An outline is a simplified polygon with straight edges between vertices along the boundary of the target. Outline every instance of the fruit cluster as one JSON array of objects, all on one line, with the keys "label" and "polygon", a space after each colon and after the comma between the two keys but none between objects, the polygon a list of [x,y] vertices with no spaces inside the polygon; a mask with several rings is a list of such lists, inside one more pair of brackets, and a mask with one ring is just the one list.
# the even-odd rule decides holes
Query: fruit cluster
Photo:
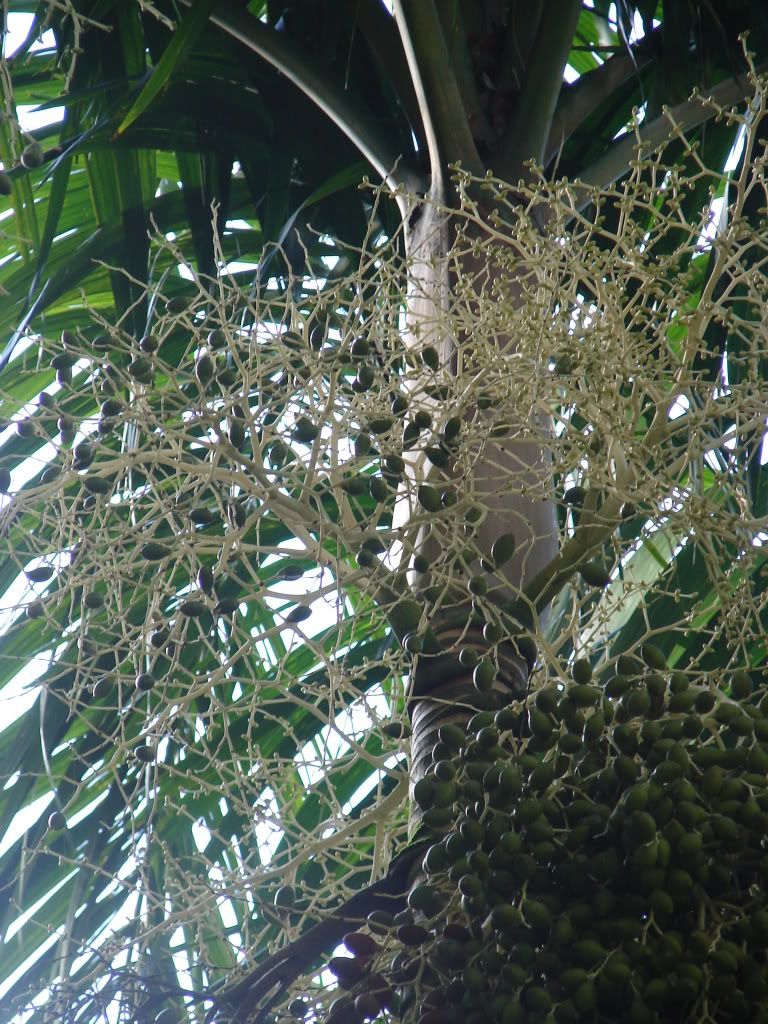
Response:
[{"label": "fruit cluster", "polygon": [[420,1024],[543,1024],[768,1021],[768,913],[766,909],[768,802],[768,703],[746,671],[736,671],[722,687],[701,676],[668,671],[660,651],[649,644],[636,656],[621,656],[610,677],[595,681],[586,659],[572,666],[571,675],[499,710],[476,713],[466,731],[452,724],[441,727],[430,770],[414,787],[427,826],[444,832],[428,850],[406,909],[393,916],[377,912],[345,941],[351,957],[334,957],[329,965],[343,990],[326,1017],[327,1024],[352,1024],[384,1014]]}]

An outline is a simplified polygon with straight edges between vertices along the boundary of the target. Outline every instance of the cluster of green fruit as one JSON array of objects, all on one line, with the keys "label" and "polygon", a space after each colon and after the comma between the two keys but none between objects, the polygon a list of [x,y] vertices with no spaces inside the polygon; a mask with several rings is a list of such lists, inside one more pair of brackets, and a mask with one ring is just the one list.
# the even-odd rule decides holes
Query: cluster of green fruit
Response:
[{"label": "cluster of green fruit", "polygon": [[754,691],[750,673],[735,671],[722,689],[700,676],[668,671],[658,647],[646,644],[640,657],[622,656],[609,679],[593,680],[589,661],[576,661],[569,677],[495,712],[478,712],[466,730],[450,724],[441,727],[430,770],[413,791],[427,825],[443,835],[426,851],[419,883],[410,891],[407,909],[394,916],[378,913],[347,944],[352,957],[332,959],[329,965],[344,990],[326,1017],[327,1024],[355,1024],[387,1012],[414,1024],[550,1024],[768,1021],[768,851],[768,696]]}]

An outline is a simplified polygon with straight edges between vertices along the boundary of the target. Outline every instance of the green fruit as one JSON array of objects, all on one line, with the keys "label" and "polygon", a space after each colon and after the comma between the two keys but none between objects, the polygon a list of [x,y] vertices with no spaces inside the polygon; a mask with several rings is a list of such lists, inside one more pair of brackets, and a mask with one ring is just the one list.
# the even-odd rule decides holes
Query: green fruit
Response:
[{"label": "green fruit", "polygon": [[141,556],[148,561],[159,561],[170,556],[172,550],[167,546],[158,542],[151,541],[142,545],[140,549]]},{"label": "green fruit", "polygon": [[629,654],[620,654],[617,660],[617,671],[623,675],[632,677],[640,674],[643,669],[643,665],[641,661],[633,655]]},{"label": "green fruit", "polygon": [[544,688],[537,691],[534,696],[534,702],[537,709],[548,714],[554,714],[558,707],[558,703],[562,696],[562,692],[558,688],[553,686]]},{"label": "green fruit", "polygon": [[413,798],[422,810],[430,809],[434,804],[435,792],[435,781],[430,777],[426,776],[416,782],[413,791]]},{"label": "green fruit", "polygon": [[662,697],[666,689],[666,679],[661,673],[655,672],[651,672],[645,676],[645,685],[651,697]]},{"label": "green fruit", "polygon": [[541,764],[531,772],[528,782],[531,791],[537,793],[544,792],[554,782],[554,768],[551,762]]},{"label": "green fruit", "polygon": [[545,989],[538,986],[532,986],[523,992],[523,999],[528,1010],[538,1013],[544,1014],[548,1014],[552,1008],[552,1000],[549,994]]},{"label": "green fruit", "polygon": [[691,710],[695,702],[696,696],[692,690],[685,691],[674,693],[670,696],[668,707],[669,711],[673,713],[686,713]]},{"label": "green fruit", "polygon": [[178,315],[186,311],[190,305],[190,301],[182,296],[174,296],[166,302],[165,309],[168,314],[173,315]]},{"label": "green fruit", "polygon": [[603,588],[609,585],[611,581],[610,571],[601,563],[594,561],[581,566],[579,571],[583,581],[590,586]]},{"label": "green fruit", "polygon": [[711,690],[703,690],[696,694],[695,705],[696,711],[702,714],[706,714],[714,708],[716,701],[716,696]]},{"label": "green fruit", "polygon": [[[571,668],[572,677],[577,684],[583,685],[587,684],[591,681],[593,672],[591,662],[586,658],[575,660]],[[568,696],[572,696],[571,690]]]},{"label": "green fruit", "polygon": [[666,670],[667,666],[666,658],[660,648],[649,642],[642,645],[641,650],[641,656],[649,668],[653,670],[660,671]]},{"label": "green fruit", "polygon": [[649,842],[655,838],[657,829],[657,824],[655,819],[648,813],[644,811],[636,811],[631,814],[626,826],[628,833],[634,842],[638,844],[644,844]]},{"label": "green fruit", "polygon": [[593,713],[586,721],[583,732],[583,739],[584,743],[591,743],[599,739],[603,734],[605,730],[605,716],[603,712],[598,710]]},{"label": "green fruit", "polygon": [[439,511],[442,506],[439,492],[433,486],[426,484],[421,484],[417,491],[417,499],[419,503],[426,511],[434,513]]},{"label": "green fruit", "polygon": [[551,926],[552,922],[552,914],[545,904],[539,901],[530,899],[526,899],[522,908],[523,917],[527,925],[535,930],[542,931],[548,930]]},{"label": "green fruit", "polygon": [[748,672],[744,670],[737,670],[732,676],[730,682],[731,693],[734,698],[738,700],[745,700],[752,694],[753,686],[752,679]]},{"label": "green fruit", "polygon": [[467,734],[457,725],[450,723],[440,727],[438,731],[438,736],[440,741],[457,750],[459,750],[467,744],[468,738]]},{"label": "green fruit", "polygon": [[136,356],[129,364],[127,368],[127,372],[138,381],[143,383],[147,383],[151,380],[153,369],[151,360],[142,356]]},{"label": "green fruit", "polygon": [[570,951],[570,959],[578,966],[589,968],[595,966],[604,959],[606,955],[606,951],[600,943],[592,939],[582,939],[573,944]]},{"label": "green fruit", "polygon": [[95,700],[100,700],[107,696],[112,690],[112,683],[109,677],[105,676],[101,676],[95,683],[92,690],[92,695]]},{"label": "green fruit", "polygon": [[202,616],[207,610],[207,606],[205,602],[200,600],[192,599],[182,602],[179,608],[180,612],[184,615],[191,618],[197,618]]},{"label": "green fruit", "polygon": [[437,350],[432,346],[426,346],[421,353],[422,360],[427,367],[434,372],[438,371],[440,364],[440,359]]},{"label": "green fruit", "polygon": [[297,419],[292,432],[294,439],[305,444],[309,444],[313,442],[319,434],[319,427],[306,416],[302,416]]},{"label": "green fruit", "polygon": [[51,830],[61,830],[67,827],[67,822],[63,813],[59,811],[53,811],[48,818],[48,828]]},{"label": "green fruit", "polygon": [[379,417],[371,419],[368,425],[372,433],[376,435],[380,435],[388,432],[392,428],[393,422],[392,418],[387,416],[388,417]]},{"label": "green fruit", "polygon": [[296,893],[294,887],[290,885],[285,885],[278,888],[274,896],[274,906],[279,910],[289,910],[295,905],[296,899]]},{"label": "green fruit", "polygon": [[212,379],[215,373],[215,364],[213,359],[208,352],[202,352],[197,358],[195,362],[195,374],[201,387],[205,388]]},{"label": "green fruit", "polygon": [[433,913],[435,909],[440,903],[438,891],[435,887],[427,884],[421,884],[414,887],[410,892],[408,896],[408,905],[410,909],[419,911],[429,916]]},{"label": "green fruit", "polygon": [[23,167],[27,169],[34,169],[39,167],[43,164],[45,157],[45,153],[40,143],[36,141],[32,141],[24,147],[20,156],[20,161]]},{"label": "green fruit", "polygon": [[629,718],[644,716],[650,710],[651,702],[651,698],[645,687],[644,689],[628,692],[621,700],[621,704]]},{"label": "green fruit", "polygon": [[516,542],[515,535],[511,532],[502,535],[493,542],[491,549],[491,559],[497,568],[503,565],[513,557],[516,546]]},{"label": "green fruit", "polygon": [[450,460],[450,454],[443,447],[427,446],[424,451],[429,461],[436,467],[443,468],[447,466]]},{"label": "green fruit", "polygon": [[482,693],[486,693],[490,691],[496,676],[496,668],[493,662],[489,659],[482,659],[475,668],[473,674],[473,682],[476,688]]},{"label": "green fruit", "polygon": [[25,574],[28,580],[33,583],[41,583],[51,579],[54,574],[54,568],[45,564],[31,569],[25,570]]},{"label": "green fruit", "polygon": [[59,370],[65,370],[71,368],[77,361],[77,356],[70,352],[61,352],[54,355],[50,361],[50,367]]},{"label": "green fruit", "polygon": [[111,491],[113,483],[110,479],[96,475],[91,474],[84,478],[83,483],[85,490],[94,495],[105,495]]},{"label": "green fruit", "polygon": [[523,788],[522,774],[520,770],[517,766],[506,766],[499,772],[498,781],[498,788],[501,789],[506,796],[515,797],[519,796],[522,792]]},{"label": "green fruit", "polygon": [[552,735],[553,731],[553,725],[550,716],[541,711],[537,707],[529,708],[528,716],[529,727],[533,736],[535,736],[541,739],[546,739]]},{"label": "green fruit", "polygon": [[385,502],[392,492],[389,488],[385,480],[378,476],[372,476],[369,481],[369,489],[372,497],[375,502]]},{"label": "green fruit", "polygon": [[587,492],[585,488],[579,485],[575,485],[565,490],[563,494],[563,499],[566,504],[581,507],[586,499]]},{"label": "green fruit", "polygon": [[410,654],[414,655],[420,653],[423,649],[423,639],[418,633],[409,633],[404,638],[402,643],[405,650]]},{"label": "green fruit", "polygon": [[590,1014],[595,1010],[597,1002],[597,990],[594,982],[590,980],[586,980],[577,988],[572,997],[574,1005],[579,1012],[583,1014]]},{"label": "green fruit", "polygon": [[598,687],[582,684],[577,684],[569,687],[567,694],[570,700],[578,707],[587,707],[592,706],[600,700],[601,692]]}]

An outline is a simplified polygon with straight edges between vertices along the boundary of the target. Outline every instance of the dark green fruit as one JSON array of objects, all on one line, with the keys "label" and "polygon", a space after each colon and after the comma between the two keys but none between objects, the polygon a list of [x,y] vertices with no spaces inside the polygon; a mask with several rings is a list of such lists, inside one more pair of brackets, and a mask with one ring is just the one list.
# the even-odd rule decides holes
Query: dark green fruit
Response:
[{"label": "dark green fruit", "polygon": [[570,951],[570,958],[576,965],[586,968],[592,967],[603,960],[606,955],[606,951],[598,941],[591,939],[582,939],[573,944]]},{"label": "dark green fruit", "polygon": [[593,561],[581,566],[579,570],[582,579],[590,586],[602,588],[608,586],[611,580],[610,572],[601,562]]},{"label": "dark green fruit", "polygon": [[571,685],[567,691],[567,695],[572,702],[578,707],[587,707],[595,705],[599,700],[601,696],[601,692],[597,687],[584,684]]},{"label": "dark green fruit", "polygon": [[393,721],[381,725],[381,732],[388,737],[397,740],[407,738],[411,733],[411,726],[407,723],[397,721]]},{"label": "dark green fruit", "polygon": [[137,674],[135,681],[135,685],[136,689],[143,692],[147,692],[153,688],[155,684],[154,678],[150,673],[145,672]]},{"label": "dark green fruit", "polygon": [[84,478],[83,483],[84,487],[90,494],[97,495],[104,495],[110,492],[112,488],[112,482],[110,479],[96,475],[89,475]]},{"label": "dark green fruit", "polygon": [[427,484],[422,484],[417,491],[417,499],[420,505],[428,512],[436,512],[440,510],[442,506],[439,492],[433,487]]},{"label": "dark green fruit", "polygon": [[63,813],[59,811],[53,811],[48,818],[48,828],[51,830],[61,830],[67,827],[67,822]]},{"label": "dark green fruit", "polygon": [[565,503],[575,506],[582,506],[586,497],[586,490],[581,486],[576,485],[569,488],[563,493],[563,499]]},{"label": "dark green fruit", "polygon": [[363,365],[359,367],[355,382],[355,389],[361,393],[366,391],[371,388],[375,380],[376,374],[372,366]]},{"label": "dark green fruit", "polygon": [[408,895],[408,905],[411,910],[419,911],[429,916],[439,907],[441,903],[438,890],[433,886],[426,884],[421,884],[414,887]]},{"label": "dark green fruit", "polygon": [[312,615],[312,611],[310,607],[302,605],[298,605],[289,612],[285,617],[285,622],[291,624],[297,624],[307,620]]},{"label": "dark green fruit", "polygon": [[[592,678],[592,666],[590,660],[585,658],[575,660],[571,668],[571,673],[574,680],[577,684],[588,684]],[[569,691],[569,696],[573,695]]]},{"label": "dark green fruit", "polygon": [[25,574],[28,580],[33,583],[39,583],[47,581],[54,575],[54,570],[52,566],[42,565],[31,569],[25,570]]},{"label": "dark green fruit", "polygon": [[752,679],[748,672],[741,670],[737,670],[732,676],[730,681],[731,693],[734,698],[738,700],[744,700],[751,696],[753,688]]},{"label": "dark green fruit", "polygon": [[609,680],[605,687],[605,693],[608,698],[619,698],[630,688],[631,682],[627,677],[617,674]]},{"label": "dark green fruit", "polygon": [[363,337],[358,337],[353,340],[350,346],[350,354],[353,359],[364,359],[370,354],[371,348],[368,339]]},{"label": "dark green fruit", "polygon": [[319,428],[307,417],[303,416],[298,418],[294,426],[293,433],[294,439],[302,443],[308,444],[314,441],[317,437],[319,433]]},{"label": "dark green fruit", "polygon": [[434,372],[438,370],[440,363],[439,355],[436,349],[432,346],[426,346],[421,353],[422,360],[427,367]]},{"label": "dark green fruit", "polygon": [[651,643],[644,643],[641,648],[641,655],[646,664],[650,669],[658,671],[664,671],[667,667],[666,659],[660,648]]},{"label": "dark green fruit", "polygon": [[274,896],[274,905],[277,909],[282,910],[290,909],[295,905],[296,899],[296,895],[294,887],[290,885],[285,885],[278,888]]},{"label": "dark green fruit", "polygon": [[638,675],[642,672],[644,667],[642,662],[636,657],[630,654],[620,654],[617,660],[617,670],[620,674],[631,677]]},{"label": "dark green fruit", "polygon": [[489,659],[482,659],[475,668],[473,674],[473,682],[476,688],[482,693],[489,692],[496,677],[496,668],[493,662]]},{"label": "dark green fruit", "polygon": [[416,782],[413,791],[413,798],[422,810],[427,810],[433,806],[435,797],[435,783],[432,778],[426,776]]},{"label": "dark green fruit", "polygon": [[468,737],[464,730],[452,723],[449,723],[440,727],[438,731],[438,736],[441,742],[457,750],[465,746],[468,741]]},{"label": "dark green fruit", "polygon": [[459,653],[459,661],[462,666],[466,668],[475,668],[479,662],[479,657],[476,651],[471,648],[463,648]]},{"label": "dark green fruit", "polygon": [[192,599],[182,602],[179,608],[180,612],[184,615],[191,618],[197,618],[203,615],[207,610],[207,606],[205,602],[200,600]]},{"label": "dark green fruit", "polygon": [[655,838],[657,829],[657,824],[655,819],[648,813],[644,811],[636,811],[631,814],[626,827],[629,835],[636,844],[644,844],[649,842]]},{"label": "dark green fruit", "polygon": [[151,541],[142,545],[140,549],[141,556],[148,561],[158,561],[170,556],[171,552],[170,548],[163,544],[158,542]]},{"label": "dark green fruit", "polygon": [[212,379],[215,372],[215,364],[210,354],[204,351],[197,358],[195,362],[195,374],[201,387],[205,388]]},{"label": "dark green fruit", "polygon": [[99,700],[107,696],[112,691],[112,683],[109,677],[103,676],[97,680],[92,689],[92,695],[95,700]]},{"label": "dark green fruit", "polygon": [[178,315],[184,312],[189,308],[190,302],[189,300],[181,296],[174,296],[166,302],[165,309],[168,314],[174,315]]},{"label": "dark green fruit", "polygon": [[442,447],[427,446],[424,450],[429,461],[436,467],[443,468],[447,466],[450,460],[450,453]]},{"label": "dark green fruit", "polygon": [[382,477],[371,477],[369,483],[369,489],[371,496],[376,502],[385,502],[392,492]]},{"label": "dark green fruit", "polygon": [[69,369],[77,362],[77,356],[70,352],[59,352],[50,361],[50,366],[57,370],[64,370]]},{"label": "dark green fruit", "polygon": [[38,141],[32,141],[23,149],[20,157],[20,161],[23,167],[27,169],[32,169],[40,167],[43,163],[45,158],[44,150]]},{"label": "dark green fruit", "polygon": [[212,568],[209,566],[201,566],[197,574],[197,582],[201,591],[208,594],[212,593],[214,582],[214,574]]},{"label": "dark green fruit", "polygon": [[514,533],[510,532],[502,535],[493,542],[491,549],[491,559],[496,567],[500,567],[512,558],[514,554],[516,545],[516,541]]},{"label": "dark green fruit", "polygon": [[152,376],[153,370],[152,363],[149,358],[136,356],[129,364],[127,368],[127,372],[138,381],[142,383],[148,383]]}]

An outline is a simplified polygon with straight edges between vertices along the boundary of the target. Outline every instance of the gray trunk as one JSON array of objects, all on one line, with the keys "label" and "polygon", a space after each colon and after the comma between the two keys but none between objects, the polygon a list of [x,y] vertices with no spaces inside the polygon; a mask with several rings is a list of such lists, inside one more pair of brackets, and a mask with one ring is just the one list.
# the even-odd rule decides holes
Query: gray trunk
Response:
[{"label": "gray trunk", "polygon": [[[517,437],[514,422],[508,437],[498,443],[489,443],[474,468],[474,487],[488,513],[473,535],[480,551],[488,552],[499,535],[514,532],[517,544],[515,555],[499,572],[488,577],[494,600],[499,605],[514,600],[526,582],[534,577],[557,553],[557,525],[553,502],[536,497],[547,491],[551,473],[549,452],[539,444]],[[471,602],[467,600],[465,614],[453,607],[450,622],[441,620],[440,614],[430,623],[442,655],[436,657],[420,656],[412,676],[410,713],[413,730],[410,775],[412,788],[430,766],[439,728],[450,721],[464,727],[476,709],[488,706],[473,684],[472,671],[462,667],[458,660],[459,647],[475,649],[480,657],[489,650],[480,625],[464,633],[455,620],[471,616]],[[449,220],[428,202],[407,236],[409,275],[406,345],[417,350],[428,344],[438,350],[442,363],[451,363],[455,347],[447,312],[452,282],[446,257],[450,246]],[[493,696],[504,702],[525,691],[530,668],[513,645],[502,640],[495,650],[499,669],[493,690]],[[424,554],[429,561],[452,540],[434,525],[420,532],[413,554]],[[422,458],[406,453],[412,483],[446,478]],[[492,285],[492,274],[477,258],[462,262],[462,273],[471,274],[478,288]],[[407,500],[402,500],[396,513],[396,526],[407,521],[412,510]],[[412,799],[410,828],[413,835],[421,821],[421,811]],[[412,572],[409,580],[417,593],[429,584],[429,579]],[[437,421],[447,417],[435,402],[433,414]],[[498,340],[501,349],[514,345],[511,337]]]}]

